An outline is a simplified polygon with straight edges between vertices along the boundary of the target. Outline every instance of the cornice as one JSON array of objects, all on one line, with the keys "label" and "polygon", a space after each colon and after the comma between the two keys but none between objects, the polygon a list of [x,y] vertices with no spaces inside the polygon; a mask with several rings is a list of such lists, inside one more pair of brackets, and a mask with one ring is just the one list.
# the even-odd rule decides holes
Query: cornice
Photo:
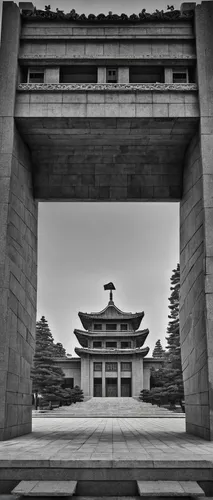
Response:
[{"label": "cornice", "polygon": [[72,57],[64,55],[60,55],[56,54],[54,56],[50,56],[46,54],[33,53],[29,54],[21,54],[19,57],[19,61],[29,61],[33,60],[53,62],[58,61],[64,63],[64,61],[68,62],[72,62],[73,60],[82,61],[89,61],[93,60],[110,61],[110,60],[115,61],[122,61],[135,60],[139,62],[144,61],[153,61],[153,62],[161,60],[165,61],[171,61],[176,60],[180,61],[187,60],[192,60],[192,61],[196,60],[196,54],[159,54],[155,56],[147,54],[138,56],[133,54],[129,56],[122,57],[121,55],[110,57],[102,55],[98,55],[94,54],[81,56],[73,54]]},{"label": "cornice", "polygon": [[73,8],[69,13],[64,14],[64,10],[56,9],[56,12],[51,11],[51,7],[46,5],[45,10],[37,10],[35,7],[33,11],[22,11],[22,19],[29,21],[52,21],[57,22],[66,21],[80,23],[90,23],[101,24],[105,23],[110,24],[115,24],[119,23],[126,24],[137,24],[151,22],[171,22],[188,21],[192,20],[194,16],[194,10],[183,12],[176,10],[172,7],[166,11],[156,9],[154,13],[148,13],[145,8],[138,14],[127,15],[123,13],[120,15],[110,12],[106,15],[102,13],[97,15],[93,14],[86,15],[84,14],[79,15]]},{"label": "cornice", "polygon": [[78,91],[107,92],[148,92],[150,91],[155,92],[194,92],[198,90],[198,86],[194,83],[183,83],[179,84],[173,83],[156,83],[144,84],[146,83],[134,84],[129,83],[127,84],[121,83],[100,84],[96,83],[92,84],[81,83],[83,84],[69,83],[71,84],[57,83],[53,84],[47,83],[38,84],[32,83],[22,83],[18,85],[18,91],[39,92],[73,92]]}]

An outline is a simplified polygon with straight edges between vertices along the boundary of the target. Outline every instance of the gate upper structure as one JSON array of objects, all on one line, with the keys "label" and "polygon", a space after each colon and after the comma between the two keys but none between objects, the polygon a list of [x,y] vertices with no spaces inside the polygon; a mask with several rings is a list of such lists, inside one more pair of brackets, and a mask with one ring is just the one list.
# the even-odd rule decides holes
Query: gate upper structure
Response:
[{"label": "gate upper structure", "polygon": [[213,440],[213,131],[213,1],[182,4],[180,11],[171,10],[149,14],[144,10],[138,15],[77,15],[73,9],[68,15],[58,10],[54,14],[48,6],[45,11],[39,11],[29,2],[18,4],[8,1],[3,4],[0,82],[0,336],[0,440],[8,439],[31,431],[31,392],[30,371],[35,341],[37,252],[37,201],[180,201],[181,292],[180,305],[181,345],[186,407],[186,431]]}]

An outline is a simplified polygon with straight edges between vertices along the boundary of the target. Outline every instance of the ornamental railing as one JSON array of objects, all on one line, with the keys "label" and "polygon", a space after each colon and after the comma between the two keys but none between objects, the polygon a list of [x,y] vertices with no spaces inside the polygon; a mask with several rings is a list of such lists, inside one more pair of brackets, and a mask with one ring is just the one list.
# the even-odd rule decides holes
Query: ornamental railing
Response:
[{"label": "ornamental railing", "polygon": [[69,91],[67,92],[76,91],[83,91],[81,92],[89,91],[93,91],[97,92],[106,91],[108,92],[113,91],[146,92],[150,91],[161,92],[179,92],[196,91],[199,89],[195,83],[140,83],[136,84],[132,83],[102,83],[104,84],[96,83],[67,83],[69,84],[61,83],[22,83],[18,85],[18,91],[46,92]]}]

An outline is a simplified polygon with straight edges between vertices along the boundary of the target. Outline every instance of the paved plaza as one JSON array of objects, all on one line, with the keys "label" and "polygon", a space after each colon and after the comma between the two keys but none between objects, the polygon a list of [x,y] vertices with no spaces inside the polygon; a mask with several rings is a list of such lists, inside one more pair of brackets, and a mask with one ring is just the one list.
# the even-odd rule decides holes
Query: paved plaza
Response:
[{"label": "paved plaza", "polygon": [[85,467],[85,461],[89,461],[89,467],[102,464],[114,467],[113,461],[117,461],[119,468],[126,460],[134,468],[134,463],[142,466],[144,461],[147,465],[153,467],[159,462],[169,462],[170,466],[172,460],[177,466],[177,461],[181,462],[183,467],[186,462],[193,461],[193,467],[205,467],[208,460],[210,468],[213,466],[213,443],[185,433],[185,419],[151,418],[60,418],[40,418],[33,420],[33,430],[31,434],[0,443],[0,467],[8,466],[8,462],[12,466],[28,467],[32,464],[35,468],[44,465],[50,467],[71,467]]}]

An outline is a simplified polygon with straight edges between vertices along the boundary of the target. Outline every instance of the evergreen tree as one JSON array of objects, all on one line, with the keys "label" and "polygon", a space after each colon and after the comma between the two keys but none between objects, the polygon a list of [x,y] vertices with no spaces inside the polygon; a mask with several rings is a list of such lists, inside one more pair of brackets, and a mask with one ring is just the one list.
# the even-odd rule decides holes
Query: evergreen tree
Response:
[{"label": "evergreen tree", "polygon": [[[38,393],[42,395],[46,401],[49,401],[51,407],[51,401],[58,399],[59,400],[63,399],[66,392],[61,387],[64,381],[64,375],[62,369],[56,365],[54,359],[55,355],[55,351],[52,334],[50,330],[47,322],[44,316],[42,316],[41,320],[36,323],[36,342],[35,353],[32,371],[33,392],[37,395]],[[37,401],[36,406],[37,408]]]},{"label": "evergreen tree", "polygon": [[57,357],[63,357],[61,358],[67,357],[66,351],[62,344],[62,343],[57,342],[59,343],[54,344],[56,343],[53,344],[54,348],[54,356]]},{"label": "evergreen tree", "polygon": [[157,402],[170,402],[171,406],[175,406],[175,402],[179,402],[182,408],[182,402],[184,398],[183,384],[181,360],[180,343],[179,320],[179,303],[180,281],[180,267],[178,263],[176,269],[172,271],[171,284],[171,294],[169,300],[170,304],[169,306],[170,312],[166,338],[167,342],[164,367],[159,370],[152,370],[152,387],[150,396]]},{"label": "evergreen tree", "polygon": [[169,320],[170,320],[167,328],[167,332],[168,336],[166,338],[168,344],[166,347],[169,357],[170,362],[172,362],[172,367],[181,370],[180,340],[179,321],[179,306],[180,284],[180,266],[178,263],[176,268],[173,272],[171,279],[171,294],[169,300],[170,304],[169,307],[170,311]]},{"label": "evergreen tree", "polygon": [[156,342],[152,355],[152,357],[156,358],[160,358],[164,357],[165,351],[164,351],[162,346],[161,341],[159,338]]}]

